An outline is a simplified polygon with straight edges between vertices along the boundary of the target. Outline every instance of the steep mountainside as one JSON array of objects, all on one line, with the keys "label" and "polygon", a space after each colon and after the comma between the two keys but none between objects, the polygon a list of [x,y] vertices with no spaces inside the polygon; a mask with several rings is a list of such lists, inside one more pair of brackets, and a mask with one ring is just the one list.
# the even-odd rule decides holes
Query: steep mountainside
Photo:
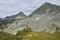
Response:
[{"label": "steep mountainside", "polygon": [[30,16],[34,15],[35,14],[41,14],[39,15],[43,14],[46,14],[51,13],[57,11],[55,12],[59,12],[60,10],[60,6],[54,5],[55,4],[51,4],[47,2],[45,3],[40,7],[38,8],[34,11],[33,12]]},{"label": "steep mountainside", "polygon": [[[44,30],[49,30],[50,31],[51,30],[49,27],[50,27],[50,25],[55,24],[57,25],[60,26],[59,24],[60,24],[60,21],[59,20],[60,20],[60,6],[54,5],[54,4],[47,3],[47,2],[42,5],[42,6],[37,9],[30,16],[33,16],[29,19],[33,21],[29,23],[31,27],[32,26],[34,28],[34,30],[37,30],[37,31],[44,31]],[[32,20],[34,18],[34,20]],[[50,29],[50,30],[49,29]],[[54,30],[54,29],[53,29]]]},{"label": "steep mountainside", "polygon": [[8,27],[7,24],[10,24],[16,21],[17,20],[21,20],[25,18],[26,16],[23,12],[19,12],[18,14],[10,16],[8,16],[4,18],[0,18],[0,30],[2,26],[2,28],[7,28]]},{"label": "steep mountainside", "polygon": [[[24,27],[28,26],[32,28],[34,32],[35,31],[41,32],[39,31],[51,32],[52,33],[56,31],[56,28],[59,28],[58,31],[60,31],[60,10],[60,6],[59,6],[52,4],[45,2],[47,3],[45,3],[40,7],[34,11],[33,12],[33,13],[26,18],[25,18],[22,20],[18,20],[11,24],[7,24],[8,28],[4,29],[5,32],[11,33],[15,34],[18,30],[22,30]],[[19,17],[18,16],[18,18],[19,18]]]}]

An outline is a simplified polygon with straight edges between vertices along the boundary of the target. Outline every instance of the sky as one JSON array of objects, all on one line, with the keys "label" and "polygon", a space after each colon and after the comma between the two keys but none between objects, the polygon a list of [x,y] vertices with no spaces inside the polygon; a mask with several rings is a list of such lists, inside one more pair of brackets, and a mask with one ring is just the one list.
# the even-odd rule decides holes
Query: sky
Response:
[{"label": "sky", "polygon": [[4,17],[17,14],[17,13],[22,12],[27,15],[31,14],[34,10],[41,6],[43,3],[48,2],[53,4],[60,5],[60,0],[0,0],[0,17],[4,18]]}]

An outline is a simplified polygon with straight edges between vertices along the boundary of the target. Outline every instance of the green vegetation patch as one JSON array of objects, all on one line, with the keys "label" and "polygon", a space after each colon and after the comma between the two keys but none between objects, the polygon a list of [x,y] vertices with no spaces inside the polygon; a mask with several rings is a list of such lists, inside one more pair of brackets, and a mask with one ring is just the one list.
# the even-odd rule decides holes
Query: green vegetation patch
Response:
[{"label": "green vegetation patch", "polygon": [[7,33],[3,33],[3,40],[16,40],[16,36],[12,34]]}]

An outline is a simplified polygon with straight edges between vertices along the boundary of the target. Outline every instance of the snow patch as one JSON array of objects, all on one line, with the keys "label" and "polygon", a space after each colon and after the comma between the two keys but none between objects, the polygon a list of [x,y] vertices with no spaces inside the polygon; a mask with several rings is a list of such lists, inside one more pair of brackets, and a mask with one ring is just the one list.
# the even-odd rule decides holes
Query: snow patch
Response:
[{"label": "snow patch", "polygon": [[37,17],[36,20],[39,20],[39,17]]}]

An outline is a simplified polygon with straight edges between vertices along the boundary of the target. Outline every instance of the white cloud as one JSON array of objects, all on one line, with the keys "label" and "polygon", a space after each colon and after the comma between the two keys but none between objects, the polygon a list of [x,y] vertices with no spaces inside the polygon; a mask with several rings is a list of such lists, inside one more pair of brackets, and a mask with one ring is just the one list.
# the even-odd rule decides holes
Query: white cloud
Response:
[{"label": "white cloud", "polygon": [[[7,16],[7,13],[9,15],[15,14],[21,11],[23,11],[25,14],[30,14],[31,12],[43,4],[44,2],[49,2],[53,4],[57,4],[57,5],[60,5],[60,0],[0,0],[0,17],[2,17],[3,16],[4,17]],[[2,13],[1,13],[2,10]],[[1,16],[2,15],[2,16]]]}]

